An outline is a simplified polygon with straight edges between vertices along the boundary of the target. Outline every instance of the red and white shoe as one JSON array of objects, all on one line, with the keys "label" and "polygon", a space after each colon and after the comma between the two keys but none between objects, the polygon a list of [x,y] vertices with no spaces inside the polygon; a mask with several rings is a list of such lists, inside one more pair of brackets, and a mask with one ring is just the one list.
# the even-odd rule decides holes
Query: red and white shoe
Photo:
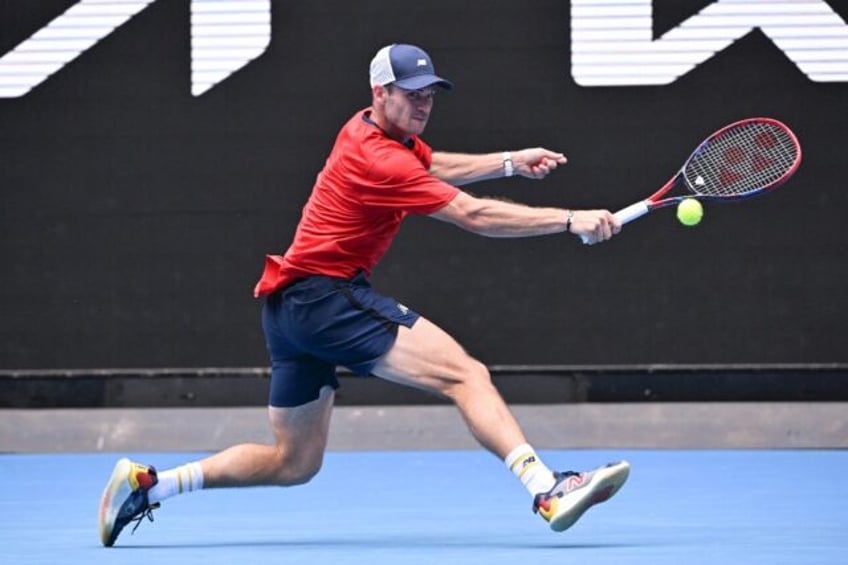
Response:
[{"label": "red and white shoe", "polygon": [[629,476],[630,466],[628,462],[622,461],[604,466],[591,471],[581,472],[567,471],[562,473],[554,472],[556,483],[548,492],[537,494],[534,499],[533,512],[541,515],[549,524],[551,529],[558,532],[568,529],[592,506],[605,501],[612,497],[623,485]]}]

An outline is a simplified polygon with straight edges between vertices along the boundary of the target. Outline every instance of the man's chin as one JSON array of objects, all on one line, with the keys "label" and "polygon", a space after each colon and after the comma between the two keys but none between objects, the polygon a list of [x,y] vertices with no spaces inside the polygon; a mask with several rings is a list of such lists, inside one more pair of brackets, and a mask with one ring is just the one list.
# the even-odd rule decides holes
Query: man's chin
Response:
[{"label": "man's chin", "polygon": [[412,120],[411,127],[411,133],[416,135],[420,135],[425,129],[427,124],[427,120]]}]

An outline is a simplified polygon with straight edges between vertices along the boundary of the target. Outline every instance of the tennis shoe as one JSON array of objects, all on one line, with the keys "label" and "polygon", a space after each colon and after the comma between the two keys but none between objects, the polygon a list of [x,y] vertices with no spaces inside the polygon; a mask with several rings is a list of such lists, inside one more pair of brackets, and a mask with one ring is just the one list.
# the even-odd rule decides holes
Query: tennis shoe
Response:
[{"label": "tennis shoe", "polygon": [[101,497],[99,511],[99,525],[101,540],[104,546],[111,547],[124,527],[131,522],[136,521],[133,533],[145,517],[153,522],[152,510],[159,507],[159,503],[149,504],[148,492],[158,481],[156,471],[154,467],[133,462],[123,457],[117,463]]},{"label": "tennis shoe", "polygon": [[536,494],[532,509],[548,522],[552,530],[559,532],[569,529],[591,506],[605,501],[612,497],[623,485],[629,476],[630,466],[628,462],[622,461],[604,466],[591,471],[581,472],[568,471],[562,473],[554,471],[555,484],[548,492]]}]

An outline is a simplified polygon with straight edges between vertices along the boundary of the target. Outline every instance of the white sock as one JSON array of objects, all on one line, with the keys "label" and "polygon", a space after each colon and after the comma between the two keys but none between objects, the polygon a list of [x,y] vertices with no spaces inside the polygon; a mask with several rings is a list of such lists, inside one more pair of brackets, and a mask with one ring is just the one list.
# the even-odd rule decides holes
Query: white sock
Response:
[{"label": "white sock", "polygon": [[539,493],[549,491],[555,483],[553,473],[541,460],[532,447],[528,444],[522,444],[511,451],[504,460],[507,466],[521,481],[530,494],[534,496]]},{"label": "white sock", "polygon": [[183,493],[199,490],[203,488],[203,474],[199,462],[193,462],[157,474],[158,482],[148,492],[148,502],[152,504]]}]

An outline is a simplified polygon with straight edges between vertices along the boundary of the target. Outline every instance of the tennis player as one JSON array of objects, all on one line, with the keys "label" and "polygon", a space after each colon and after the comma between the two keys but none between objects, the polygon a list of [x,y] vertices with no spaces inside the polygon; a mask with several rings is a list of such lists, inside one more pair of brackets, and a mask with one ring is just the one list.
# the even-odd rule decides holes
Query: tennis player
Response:
[{"label": "tennis player", "polygon": [[628,462],[613,463],[587,472],[554,472],[547,467],[529,443],[492,381],[485,365],[468,354],[454,338],[424,316],[370,287],[369,275],[388,248],[407,214],[426,215],[488,237],[521,237],[565,233],[586,236],[590,245],[610,239],[622,227],[609,211],[535,207],[473,196],[457,187],[470,183],[509,176],[542,179],[567,161],[563,154],[542,148],[479,154],[435,152],[419,137],[428,123],[438,90],[452,90],[452,83],[436,74],[429,54],[414,45],[395,44],[379,49],[370,64],[371,106],[356,113],[342,128],[304,208],[294,239],[284,255],[268,255],[254,295],[264,298],[263,325],[272,366],[269,399],[269,417],[276,445],[240,444],[206,458],[158,473],[152,466],[121,459],[116,465],[99,504],[99,526],[103,545],[111,547],[126,524],[152,518],[151,511],[168,497],[204,488],[302,485],[319,472],[325,450],[337,381],[336,366],[433,392],[454,401],[475,440],[499,458],[521,481],[533,499],[532,507],[556,532],[569,528],[591,505],[606,500],[623,485],[629,474]]}]

